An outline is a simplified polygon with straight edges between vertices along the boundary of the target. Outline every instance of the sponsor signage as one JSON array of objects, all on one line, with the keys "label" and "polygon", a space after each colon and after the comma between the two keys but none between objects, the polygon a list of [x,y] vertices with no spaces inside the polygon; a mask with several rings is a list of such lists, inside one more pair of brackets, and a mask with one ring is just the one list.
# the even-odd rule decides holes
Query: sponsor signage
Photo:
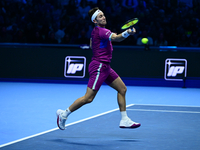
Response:
[{"label": "sponsor signage", "polygon": [[185,59],[181,59],[167,58],[165,61],[165,72],[164,76],[165,80],[179,81],[183,81],[187,74],[187,60]]},{"label": "sponsor signage", "polygon": [[64,72],[64,76],[67,78],[83,78],[85,77],[86,63],[86,58],[83,56],[68,56],[66,57],[65,58],[65,63]]}]

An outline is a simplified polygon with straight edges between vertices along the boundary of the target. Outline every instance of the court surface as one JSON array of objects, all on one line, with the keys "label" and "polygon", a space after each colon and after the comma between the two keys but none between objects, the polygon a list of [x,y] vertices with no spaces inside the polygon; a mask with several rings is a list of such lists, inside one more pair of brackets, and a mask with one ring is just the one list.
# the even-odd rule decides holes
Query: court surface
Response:
[{"label": "court surface", "polygon": [[52,150],[66,149],[73,150],[101,150],[124,149],[128,150],[137,149],[144,149],[148,150],[155,149],[159,150],[168,149],[190,149],[194,150],[199,149],[200,145],[200,89],[190,88],[176,88],[128,86],[127,97],[127,112],[130,118],[135,121],[141,123],[141,127],[137,129],[119,129],[120,115],[116,99],[117,93],[107,85],[102,86],[95,99],[91,104],[86,105],[77,111],[71,114],[66,123],[66,130],[62,131],[57,128],[56,123],[56,117],[55,113],[58,108],[65,109],[76,99],[84,95],[86,90],[86,85],[70,84],[33,83],[7,82],[0,82],[0,117],[0,149],[11,150],[26,150],[24,149],[37,150],[45,149]]}]

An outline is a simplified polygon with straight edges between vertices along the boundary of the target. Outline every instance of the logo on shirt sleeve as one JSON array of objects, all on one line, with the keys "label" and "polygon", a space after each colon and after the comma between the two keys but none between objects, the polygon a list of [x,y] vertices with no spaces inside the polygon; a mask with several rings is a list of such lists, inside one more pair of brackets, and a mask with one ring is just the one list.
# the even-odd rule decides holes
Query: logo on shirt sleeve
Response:
[{"label": "logo on shirt sleeve", "polygon": [[112,31],[107,31],[106,34],[108,36],[110,36],[111,32]]}]

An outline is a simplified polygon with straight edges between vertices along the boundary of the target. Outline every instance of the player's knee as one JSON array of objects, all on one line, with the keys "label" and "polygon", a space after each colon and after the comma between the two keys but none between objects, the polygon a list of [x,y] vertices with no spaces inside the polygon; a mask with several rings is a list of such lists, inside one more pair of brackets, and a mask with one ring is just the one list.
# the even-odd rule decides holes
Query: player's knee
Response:
[{"label": "player's knee", "polygon": [[123,95],[125,95],[127,91],[127,87],[125,86],[124,86],[120,89],[119,93]]},{"label": "player's knee", "polygon": [[87,101],[87,103],[91,103],[92,102],[94,98],[88,98]]},{"label": "player's knee", "polygon": [[84,102],[85,104],[90,103],[92,102],[94,98],[93,97],[89,97],[88,99],[88,97],[84,97]]}]

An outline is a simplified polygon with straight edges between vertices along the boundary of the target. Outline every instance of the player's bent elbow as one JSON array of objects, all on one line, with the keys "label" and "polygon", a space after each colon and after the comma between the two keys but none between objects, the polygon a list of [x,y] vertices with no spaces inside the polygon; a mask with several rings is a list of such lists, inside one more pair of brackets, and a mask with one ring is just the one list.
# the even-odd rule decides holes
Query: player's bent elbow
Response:
[{"label": "player's bent elbow", "polygon": [[121,42],[123,40],[117,37],[113,37],[115,38],[111,38],[111,41],[116,42]]},{"label": "player's bent elbow", "polygon": [[118,36],[116,34],[112,34],[111,39],[111,41],[118,42],[120,42]]},{"label": "player's bent elbow", "polygon": [[124,40],[124,39],[120,33],[119,35],[113,34],[111,38],[111,41],[118,42],[120,42]]}]

